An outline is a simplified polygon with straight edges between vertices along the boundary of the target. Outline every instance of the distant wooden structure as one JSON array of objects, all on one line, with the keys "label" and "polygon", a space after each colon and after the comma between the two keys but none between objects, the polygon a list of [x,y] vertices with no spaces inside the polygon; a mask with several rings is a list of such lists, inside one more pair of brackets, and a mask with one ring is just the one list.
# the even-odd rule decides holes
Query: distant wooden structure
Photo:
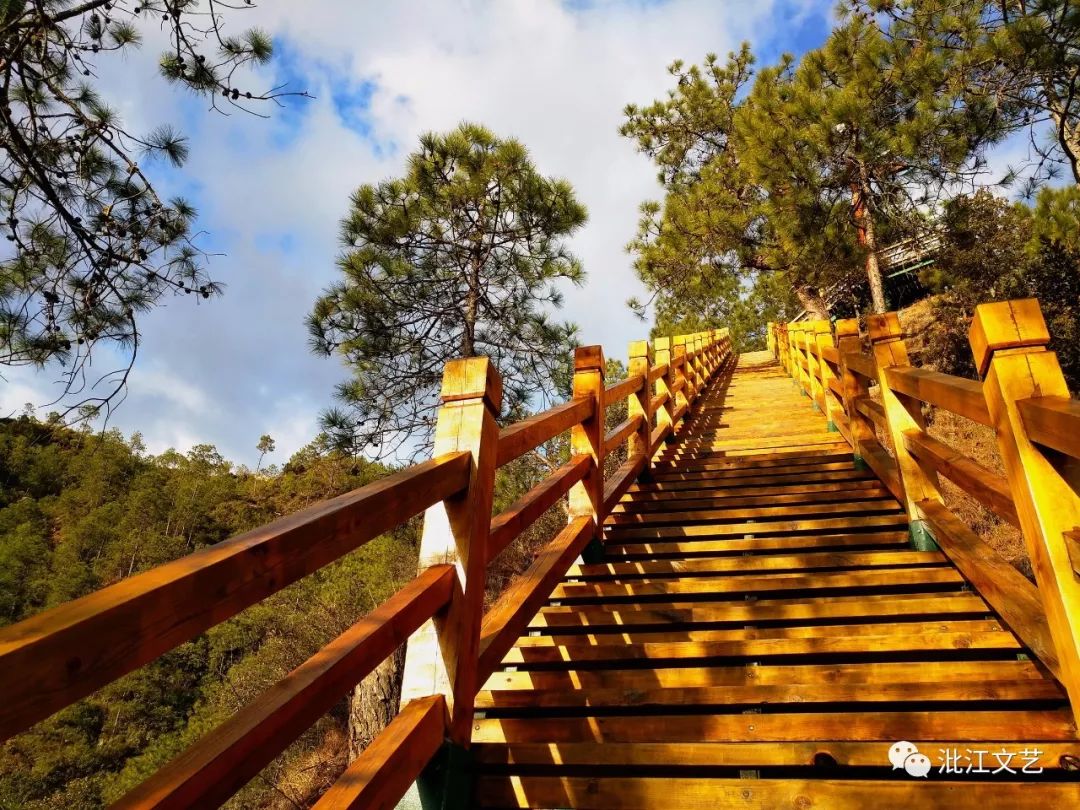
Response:
[{"label": "distant wooden structure", "polygon": [[[1080,709],[1080,405],[1067,391],[1036,301],[980,305],[970,337],[982,383],[911,368],[895,314],[873,317],[864,336],[855,321],[768,324],[769,351],[735,357],[725,329],[630,344],[628,378],[609,383],[600,347],[578,349],[571,401],[499,430],[500,379],[483,357],[447,365],[432,460],[0,631],[0,735],[15,734],[417,514],[425,513],[420,572],[414,580],[285,678],[121,799],[116,807],[212,807],[222,804],[410,636],[402,712],[320,800],[317,808],[392,808],[418,778],[425,807],[642,808],[1080,807],[1078,716]],[[569,523],[486,613],[482,598],[485,566],[541,514],[568,497]],[[942,504],[941,476],[1023,531],[1035,572],[1035,585],[1014,570]],[[494,470],[568,430],[573,451],[566,463],[505,511],[491,516]],[[995,430],[1007,473],[999,477],[925,433],[925,408],[944,408]],[[982,771],[909,776],[889,750],[902,741],[935,760],[948,750],[978,760]],[[626,421],[605,432],[605,407],[629,398]],[[625,443],[628,460],[608,479],[603,474],[606,454]],[[998,767],[1009,751],[1012,774]]]}]

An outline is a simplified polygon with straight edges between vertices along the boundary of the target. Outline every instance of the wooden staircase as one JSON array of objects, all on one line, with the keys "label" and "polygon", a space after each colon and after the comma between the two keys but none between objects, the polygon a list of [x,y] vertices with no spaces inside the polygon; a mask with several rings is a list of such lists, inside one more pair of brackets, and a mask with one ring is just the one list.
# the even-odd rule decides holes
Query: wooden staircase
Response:
[{"label": "wooden staircase", "polygon": [[[401,712],[315,803],[316,810],[408,807],[577,808],[625,810],[721,808],[1010,810],[1080,808],[1080,401],[1071,398],[1036,300],[980,304],[969,335],[979,381],[911,367],[895,312],[856,321],[768,324],[768,351],[735,358],[727,329],[631,343],[626,379],[607,382],[601,347],[577,348],[571,399],[514,424],[500,425],[501,379],[488,358],[463,358],[445,366],[432,459],[0,630],[0,741],[6,740],[416,516],[424,515],[418,576],[284,677],[130,790],[113,808],[213,808],[226,802],[396,650],[407,643]],[[1023,534],[1036,582],[1026,579],[947,508],[938,479],[945,478]],[[543,514],[562,502],[569,520],[491,606],[484,602],[490,563]],[[987,469],[931,435],[924,412],[934,407],[991,429],[1005,474]],[[510,506],[493,515],[496,470],[541,447],[566,447],[565,460]],[[610,407],[626,401],[626,417],[616,425]]]},{"label": "wooden staircase", "polygon": [[854,468],[850,447],[824,420],[769,353],[743,355],[733,376],[708,388],[684,428],[659,457],[651,476],[633,485],[605,521],[605,561],[572,566],[478,695],[472,736],[478,772],[476,803],[482,807],[580,808],[855,807],[979,807],[1078,806],[1078,785],[1037,782],[1038,777],[965,774],[961,783],[921,780],[893,770],[888,751],[895,742],[911,741],[937,765],[943,750],[982,751],[987,769],[999,767],[991,752],[1038,747],[1042,764],[1079,751],[1066,695],[941,552],[911,550],[906,512],[875,474]]}]

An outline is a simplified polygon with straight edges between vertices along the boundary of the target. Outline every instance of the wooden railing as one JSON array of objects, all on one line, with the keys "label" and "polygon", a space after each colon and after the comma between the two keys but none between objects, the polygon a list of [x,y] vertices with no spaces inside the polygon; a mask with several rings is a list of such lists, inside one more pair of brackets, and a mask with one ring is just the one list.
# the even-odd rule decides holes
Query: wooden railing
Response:
[{"label": "wooden railing", "polygon": [[[221,805],[408,639],[402,711],[319,801],[317,808],[393,806],[439,752],[448,757],[469,744],[475,695],[575,558],[602,545],[604,518],[686,416],[702,388],[715,376],[730,373],[735,363],[726,329],[630,344],[628,378],[608,385],[600,346],[576,350],[572,400],[500,430],[496,421],[501,404],[501,380],[486,357],[452,361],[445,369],[432,460],[0,630],[0,740],[9,738],[424,511],[418,576],[285,677],[121,799],[115,807],[209,807]],[[483,599],[487,564],[562,497],[568,497],[569,523],[485,614]],[[571,458],[502,513],[492,516],[495,470],[570,430]],[[628,398],[628,419],[605,432],[605,408]],[[605,481],[604,458],[625,441],[628,459]],[[453,791],[454,768],[432,769],[444,783],[432,789]]]},{"label": "wooden railing", "polygon": [[[856,320],[827,321],[769,324],[769,347],[795,382],[853,447],[856,462],[870,466],[907,510],[916,548],[939,547],[1007,624],[1066,688],[1075,719],[1080,720],[1080,419],[1080,401],[1071,398],[1055,354],[1046,348],[1050,337],[1037,301],[1029,299],[978,305],[968,337],[982,382],[911,367],[896,313],[868,317],[869,352],[864,352]],[[1021,529],[1036,578],[1034,586],[945,506],[938,477],[944,477],[1003,520]],[[1005,470],[1003,477],[927,434],[923,406],[940,408],[993,429]],[[891,455],[878,437],[888,437]]]}]

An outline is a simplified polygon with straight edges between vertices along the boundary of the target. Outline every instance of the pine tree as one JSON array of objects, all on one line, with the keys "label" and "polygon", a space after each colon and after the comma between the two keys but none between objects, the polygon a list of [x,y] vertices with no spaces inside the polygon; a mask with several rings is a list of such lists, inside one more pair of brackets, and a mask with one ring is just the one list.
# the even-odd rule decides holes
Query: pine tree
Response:
[{"label": "pine tree", "polygon": [[[1074,182],[1080,185],[1080,4],[1073,0],[1027,0],[1023,2],[980,0],[851,0],[852,10],[878,22],[890,38],[913,43],[924,51],[947,53],[952,62],[946,92],[963,98],[966,107],[979,115],[971,124],[974,137],[998,137],[1001,132],[1028,131],[1035,158],[1027,194],[1044,181],[1057,175],[1062,162],[1070,169]],[[1011,181],[1016,173],[1011,172],[1004,180]]]},{"label": "pine tree", "polygon": [[568,182],[539,175],[522,143],[498,138],[478,125],[464,124],[446,135],[424,134],[418,151],[410,156],[406,176],[357,189],[341,229],[343,252],[338,263],[344,277],[317,301],[308,322],[314,350],[342,356],[354,375],[336,389],[341,406],[325,412],[322,425],[341,447],[383,456],[402,450],[422,454],[432,431],[442,368],[450,358],[488,355],[503,376],[504,413],[515,416],[534,403],[537,392],[553,392],[565,378],[577,327],[550,321],[548,310],[562,304],[556,282],[582,283],[585,273],[563,241],[583,224],[587,215]]},{"label": "pine tree", "polygon": [[878,258],[878,233],[884,225],[895,233],[918,229],[926,210],[948,185],[972,178],[981,168],[981,152],[992,139],[975,140],[970,135],[981,119],[977,110],[965,108],[958,96],[942,91],[953,62],[945,53],[926,50],[901,38],[888,38],[857,14],[834,30],[822,48],[806,53],[798,64],[790,60],[773,70],[763,71],[736,121],[754,148],[753,173],[771,194],[774,227],[784,230],[787,238],[809,246],[822,240],[841,245],[852,230],[863,253],[874,311],[884,312],[886,305]]},{"label": "pine tree", "polygon": [[254,92],[240,88],[247,67],[267,63],[273,51],[269,37],[257,29],[228,33],[226,23],[244,9],[244,5],[212,4],[208,10],[193,0],[38,0],[0,0],[0,233],[7,239],[0,254],[0,366],[56,364],[65,393],[94,390],[91,357],[99,346],[128,359],[124,370],[102,374],[103,384],[86,399],[69,407],[69,414],[85,403],[107,408],[121,395],[139,345],[139,317],[171,293],[210,299],[223,288],[209,277],[191,229],[197,212],[185,199],[160,197],[153,180],[159,161],[181,167],[189,154],[188,140],[167,125],[139,133],[128,128],[95,86],[93,75],[98,63],[139,46],[144,25],[168,30],[170,45],[159,61],[163,79],[209,99],[210,106],[253,111],[252,105],[291,94],[279,89]]}]

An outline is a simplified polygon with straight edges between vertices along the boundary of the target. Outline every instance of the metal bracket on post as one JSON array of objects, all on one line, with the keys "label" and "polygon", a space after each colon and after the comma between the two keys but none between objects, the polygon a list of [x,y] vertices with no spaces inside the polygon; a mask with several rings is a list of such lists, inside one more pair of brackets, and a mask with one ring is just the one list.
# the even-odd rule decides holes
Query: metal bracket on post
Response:
[{"label": "metal bracket on post", "polygon": [[917,519],[909,521],[909,535],[911,546],[918,551],[939,551],[940,549],[929,526],[925,520]]},{"label": "metal bracket on post", "polygon": [[584,563],[589,564],[599,564],[604,562],[605,554],[603,543],[599,537],[594,536],[581,551],[581,558]]},{"label": "metal bracket on post", "polygon": [[472,796],[473,760],[471,751],[447,740],[421,773],[414,786],[397,805],[397,810],[465,810],[473,806]]}]

